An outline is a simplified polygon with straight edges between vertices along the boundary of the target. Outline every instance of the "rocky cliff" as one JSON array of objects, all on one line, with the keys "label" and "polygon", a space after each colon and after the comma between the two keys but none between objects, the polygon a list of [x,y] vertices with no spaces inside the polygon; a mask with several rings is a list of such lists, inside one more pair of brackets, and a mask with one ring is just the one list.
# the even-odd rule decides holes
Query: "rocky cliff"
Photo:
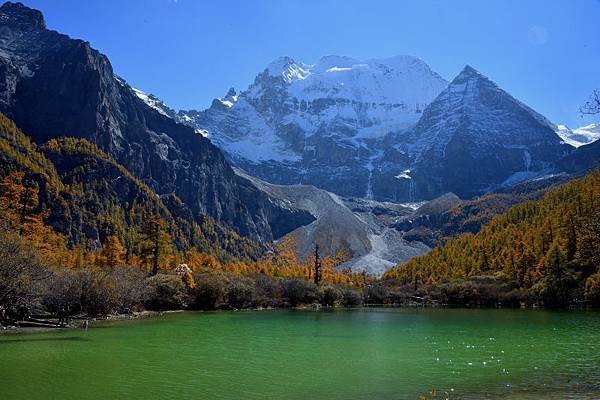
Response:
[{"label": "rocky cliff", "polygon": [[115,77],[108,58],[94,49],[85,41],[73,39],[46,28],[42,14],[19,3],[7,2],[0,9],[0,110],[14,120],[16,124],[38,142],[65,135],[88,139],[108,153],[135,175],[145,181],[159,195],[174,192],[192,211],[195,219],[207,215],[247,236],[266,242],[286,233],[281,230],[282,225],[291,229],[311,221],[312,217],[304,212],[290,209],[268,198],[247,181],[234,173],[220,151],[208,140],[190,128],[176,122],[142,100],[124,80]]}]

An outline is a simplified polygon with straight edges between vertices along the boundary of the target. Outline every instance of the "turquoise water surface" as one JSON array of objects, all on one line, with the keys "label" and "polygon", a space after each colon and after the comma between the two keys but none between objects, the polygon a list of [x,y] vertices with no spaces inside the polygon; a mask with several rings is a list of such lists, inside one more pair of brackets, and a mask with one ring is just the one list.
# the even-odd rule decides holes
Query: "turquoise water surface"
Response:
[{"label": "turquoise water surface", "polygon": [[600,313],[589,311],[500,310],[425,308],[374,308],[330,311],[263,311],[169,314],[154,319],[100,323],[89,329],[0,336],[0,399],[353,399],[416,399],[433,388],[448,392],[451,398],[464,399],[499,398],[522,399],[600,399]]}]

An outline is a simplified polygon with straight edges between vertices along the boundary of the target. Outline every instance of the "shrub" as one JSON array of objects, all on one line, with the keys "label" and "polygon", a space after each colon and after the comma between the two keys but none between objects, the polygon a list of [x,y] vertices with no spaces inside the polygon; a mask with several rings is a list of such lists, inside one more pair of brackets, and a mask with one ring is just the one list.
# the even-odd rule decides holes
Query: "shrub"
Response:
[{"label": "shrub", "polygon": [[313,282],[297,278],[283,280],[283,296],[291,306],[296,306],[302,304],[310,304],[315,302],[319,297],[318,287]]},{"label": "shrub", "polygon": [[55,313],[64,308],[69,315],[74,315],[82,313],[92,317],[109,314],[116,311],[119,307],[115,279],[105,272],[96,272],[86,269],[82,270],[64,270],[57,272],[49,279],[47,287],[43,297],[43,303],[48,311]]},{"label": "shrub", "polygon": [[158,310],[169,310],[185,308],[187,305],[189,298],[184,284],[178,275],[162,274],[158,274],[146,280],[149,290],[149,295],[145,303],[147,308]]},{"label": "shrub", "polygon": [[367,286],[365,302],[371,304],[386,304],[390,302],[390,296],[389,292],[385,286],[381,284],[373,284]]},{"label": "shrub", "polygon": [[135,267],[123,265],[114,267],[110,272],[115,284],[115,294],[119,312],[129,313],[147,300],[150,294],[149,288],[146,282],[147,274]]},{"label": "shrub", "polygon": [[255,301],[257,306],[262,307],[276,307],[284,305],[282,300],[283,292],[280,279],[267,276],[263,274],[257,274],[253,276],[255,288]]},{"label": "shrub", "polygon": [[229,284],[228,279],[224,273],[220,271],[209,271],[204,273],[197,273],[194,278],[196,283],[196,287],[192,292],[192,306],[194,309],[207,310],[212,310],[224,307],[227,300],[227,288]]},{"label": "shrub", "polygon": [[588,277],[585,283],[585,298],[594,305],[599,306],[600,304],[600,272],[598,272]]},{"label": "shrub", "polygon": [[321,299],[320,301],[322,305],[329,306],[335,306],[339,301],[342,296],[342,294],[337,287],[330,285],[326,285],[323,289],[321,293]]},{"label": "shrub", "polygon": [[227,298],[229,307],[232,308],[239,309],[251,307],[255,305],[255,289],[254,282],[250,279],[246,277],[235,277],[230,280],[227,289]]},{"label": "shrub", "polygon": [[342,289],[342,293],[341,302],[344,306],[349,307],[358,306],[362,304],[363,299],[361,293],[354,289],[348,288],[346,287]]},{"label": "shrub", "polygon": [[39,301],[39,294],[45,285],[45,281],[51,274],[45,266],[39,259],[37,253],[27,241],[15,235],[7,233],[0,233],[0,306],[5,307],[9,312],[16,311],[16,307],[23,306],[30,308]]}]

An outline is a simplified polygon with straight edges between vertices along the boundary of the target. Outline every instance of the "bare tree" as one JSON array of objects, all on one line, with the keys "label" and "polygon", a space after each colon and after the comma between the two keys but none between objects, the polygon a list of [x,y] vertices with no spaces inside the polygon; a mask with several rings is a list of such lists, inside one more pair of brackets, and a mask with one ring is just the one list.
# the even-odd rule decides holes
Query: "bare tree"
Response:
[{"label": "bare tree", "polygon": [[35,303],[41,292],[39,284],[50,276],[50,272],[46,267],[39,259],[36,252],[28,242],[15,234],[7,233],[0,233],[0,306],[6,310],[12,310],[18,307],[31,307]]},{"label": "bare tree", "polygon": [[595,89],[590,96],[588,100],[580,109],[580,113],[584,115],[591,115],[600,114],[600,89]]}]

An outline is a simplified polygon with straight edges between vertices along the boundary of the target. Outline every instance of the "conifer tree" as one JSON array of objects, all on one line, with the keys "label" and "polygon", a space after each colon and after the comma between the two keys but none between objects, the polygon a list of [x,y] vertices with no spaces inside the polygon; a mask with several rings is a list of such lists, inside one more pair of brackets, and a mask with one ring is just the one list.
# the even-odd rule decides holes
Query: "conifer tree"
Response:
[{"label": "conifer tree", "polygon": [[150,265],[153,276],[157,274],[162,260],[171,252],[172,246],[171,238],[165,230],[164,223],[160,216],[155,214],[149,218],[145,225],[142,233],[143,243],[142,257],[148,267]]},{"label": "conifer tree", "polygon": [[545,274],[539,285],[538,291],[547,305],[561,305],[566,303],[569,298],[569,289],[572,278],[567,266],[567,259],[565,254],[556,239],[548,251],[546,258]]},{"label": "conifer tree", "polygon": [[567,220],[567,233],[566,254],[567,260],[571,261],[575,256],[577,248],[577,238],[575,226],[572,214],[570,212]]},{"label": "conifer tree", "polygon": [[315,244],[314,265],[314,283],[318,286],[320,282],[322,277],[322,266],[319,253],[319,248],[318,244]]},{"label": "conifer tree", "polygon": [[108,237],[108,238],[106,243],[101,250],[101,254],[103,257],[107,266],[112,267],[123,264],[125,256],[125,250],[119,239],[116,235],[112,235]]}]

